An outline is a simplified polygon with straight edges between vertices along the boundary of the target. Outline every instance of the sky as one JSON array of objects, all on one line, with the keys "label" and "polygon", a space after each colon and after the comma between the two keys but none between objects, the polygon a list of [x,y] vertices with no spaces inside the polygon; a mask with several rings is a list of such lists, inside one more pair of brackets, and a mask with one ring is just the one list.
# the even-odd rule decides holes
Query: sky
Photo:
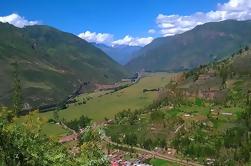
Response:
[{"label": "sky", "polygon": [[103,43],[109,45],[120,45],[143,46],[149,43],[156,37],[170,36],[188,31],[196,26],[207,22],[220,21],[228,19],[245,20],[251,19],[251,0],[0,0],[0,22],[7,22],[21,28],[28,25],[43,24],[52,26],[64,31],[72,33],[90,42]]}]

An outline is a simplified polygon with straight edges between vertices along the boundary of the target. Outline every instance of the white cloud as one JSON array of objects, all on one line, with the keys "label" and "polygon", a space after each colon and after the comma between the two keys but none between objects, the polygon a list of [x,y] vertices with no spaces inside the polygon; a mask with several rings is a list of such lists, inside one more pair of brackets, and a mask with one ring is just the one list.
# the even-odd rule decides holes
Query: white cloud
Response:
[{"label": "white cloud", "polygon": [[156,30],[154,29],[149,29],[148,32],[150,34],[155,34],[156,32]]},{"label": "white cloud", "polygon": [[242,20],[247,20],[251,19],[251,0],[229,0],[229,2],[222,4],[218,4],[217,6],[217,10],[204,13],[205,12],[198,12],[191,15],[186,16],[176,15],[169,15],[159,14],[157,17],[156,21],[161,33],[165,36],[169,36],[182,33],[189,30],[193,29],[195,26],[203,24],[209,22],[216,22],[225,20],[229,19]]},{"label": "white cloud", "polygon": [[11,24],[17,27],[22,28],[26,26],[35,25],[35,24],[39,24],[39,22],[37,21],[31,21],[27,20],[23,17],[22,17],[15,13],[12,14],[7,16],[0,16],[0,22],[7,23]]},{"label": "white cloud", "polygon": [[113,45],[122,45],[137,46],[144,46],[150,43],[151,41],[152,43],[153,38],[151,37],[139,38],[135,38],[128,35],[127,35],[122,39],[120,39],[112,42]]},{"label": "white cloud", "polygon": [[101,44],[112,45],[122,45],[139,46],[144,46],[150,43],[153,39],[152,37],[140,38],[136,37],[132,37],[128,35],[121,39],[115,40],[114,39],[112,34],[106,33],[99,33],[87,31],[86,32],[80,33],[78,36],[83,39],[87,40],[88,42],[103,43]]},{"label": "white cloud", "polygon": [[78,36],[83,39],[87,40],[89,42],[101,43],[106,44],[110,44],[113,40],[113,36],[112,34],[104,33],[99,33],[87,31],[86,32],[80,33]]}]

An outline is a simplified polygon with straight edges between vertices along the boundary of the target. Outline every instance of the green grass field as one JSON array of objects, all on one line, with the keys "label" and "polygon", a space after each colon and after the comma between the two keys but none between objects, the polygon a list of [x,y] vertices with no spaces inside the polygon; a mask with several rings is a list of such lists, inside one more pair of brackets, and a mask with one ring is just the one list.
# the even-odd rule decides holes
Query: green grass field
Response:
[{"label": "green grass field", "polygon": [[40,128],[42,128],[41,130],[42,134],[45,134],[49,136],[56,137],[60,136],[67,135],[68,132],[70,132],[60,126],[59,125],[46,123],[47,124],[45,124]]},{"label": "green grass field", "polygon": [[[148,105],[151,104],[157,95],[157,92],[149,92],[143,93],[143,89],[147,89],[158,88],[165,86],[170,80],[175,75],[168,73],[149,73],[137,83],[129,87],[113,93],[104,95],[88,94],[93,98],[90,100],[86,102],[88,103],[81,105],[73,105],[75,104],[70,105],[68,109],[60,111],[59,114],[60,118],[63,118],[67,120],[71,120],[79,118],[82,114],[89,117],[96,121],[104,120],[104,117],[111,118],[117,113],[121,111],[129,109],[133,110],[143,108]],[[40,114],[48,118],[52,117],[52,112]],[[102,92],[93,92],[100,94]],[[84,94],[83,97],[87,97]]]},{"label": "green grass field", "polygon": [[37,112],[33,112],[28,115],[24,116],[20,116],[22,117],[16,119],[15,122],[18,124],[31,124],[33,126],[32,129],[39,128],[41,129],[41,133],[51,137],[58,137],[68,134],[66,133],[70,132],[60,126],[56,124],[52,124],[47,122],[49,120],[46,118],[41,118],[39,113]]},{"label": "green grass field", "polygon": [[159,159],[151,159],[150,162],[151,165],[156,166],[178,166],[178,164],[172,163],[168,161]]}]

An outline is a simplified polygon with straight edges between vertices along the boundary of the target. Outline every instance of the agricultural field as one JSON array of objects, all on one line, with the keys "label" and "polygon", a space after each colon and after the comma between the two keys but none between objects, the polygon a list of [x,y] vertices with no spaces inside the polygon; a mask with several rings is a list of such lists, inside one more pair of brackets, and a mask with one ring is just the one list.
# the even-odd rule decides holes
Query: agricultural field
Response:
[{"label": "agricultural field", "polygon": [[[129,110],[127,109],[133,110],[143,108],[147,106],[152,103],[157,96],[157,92],[147,92],[143,93],[143,89],[151,89],[164,87],[176,74],[166,73],[148,73],[137,83],[124,89],[112,93],[109,91],[105,91],[101,92],[99,91],[88,94],[84,94],[76,98],[79,101],[86,100],[86,104],[77,105],[79,104],[71,104],[67,109],[59,111],[59,115],[61,119],[64,119],[68,121],[76,119],[82,115],[88,116],[90,118],[96,121],[101,121],[105,118],[112,118],[115,114],[124,110]],[[49,112],[47,113],[41,113],[42,117],[52,118],[53,112]]]}]

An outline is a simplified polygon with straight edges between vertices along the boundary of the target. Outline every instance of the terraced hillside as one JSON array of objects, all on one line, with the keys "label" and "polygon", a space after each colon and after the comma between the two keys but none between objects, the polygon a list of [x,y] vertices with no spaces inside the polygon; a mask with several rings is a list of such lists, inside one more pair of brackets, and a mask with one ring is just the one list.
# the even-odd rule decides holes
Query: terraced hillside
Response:
[{"label": "terraced hillside", "polygon": [[186,78],[180,85],[180,89],[185,90],[184,94],[189,97],[193,96],[197,96],[217,102],[222,102],[227,104],[244,105],[246,104],[247,96],[250,90],[251,82],[250,76],[251,72],[250,63],[251,65],[251,53],[250,48],[246,47],[233,54],[233,56],[227,59],[222,61],[209,64],[193,70],[185,74]]}]

